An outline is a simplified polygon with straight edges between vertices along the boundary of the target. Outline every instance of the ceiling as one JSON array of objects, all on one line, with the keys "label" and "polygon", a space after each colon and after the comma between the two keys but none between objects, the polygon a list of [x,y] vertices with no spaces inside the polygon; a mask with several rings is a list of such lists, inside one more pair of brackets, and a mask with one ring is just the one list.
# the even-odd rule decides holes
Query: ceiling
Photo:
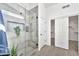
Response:
[{"label": "ceiling", "polygon": [[[30,10],[38,5],[38,3],[18,3],[19,5],[27,9],[28,10]],[[45,7],[48,8],[48,7],[56,5],[58,3],[44,3]]]},{"label": "ceiling", "polygon": [[37,3],[18,3],[19,5],[27,9],[28,10],[30,10],[38,5]]},{"label": "ceiling", "polygon": [[46,8],[56,5],[58,3],[44,3],[44,4]]},{"label": "ceiling", "polygon": [[38,14],[38,6],[37,6],[33,8],[29,11],[36,13],[37,16]]},{"label": "ceiling", "polygon": [[[7,5],[19,13],[21,12],[24,13],[23,9],[24,8],[25,8],[29,11],[36,13],[38,16],[38,3],[9,3],[5,4]],[[45,9],[46,8],[56,5],[58,3],[42,3],[45,5]],[[18,7],[19,6],[21,7]],[[23,7],[23,8],[22,8],[22,7]]]}]

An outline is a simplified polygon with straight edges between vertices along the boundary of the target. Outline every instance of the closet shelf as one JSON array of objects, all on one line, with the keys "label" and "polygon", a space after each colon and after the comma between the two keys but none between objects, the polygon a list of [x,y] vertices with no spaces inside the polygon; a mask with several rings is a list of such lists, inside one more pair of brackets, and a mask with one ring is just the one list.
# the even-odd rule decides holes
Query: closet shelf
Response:
[{"label": "closet shelf", "polygon": [[73,32],[77,34],[79,33],[77,32]]},{"label": "closet shelf", "polygon": [[73,29],[73,27],[71,26],[68,27]]}]

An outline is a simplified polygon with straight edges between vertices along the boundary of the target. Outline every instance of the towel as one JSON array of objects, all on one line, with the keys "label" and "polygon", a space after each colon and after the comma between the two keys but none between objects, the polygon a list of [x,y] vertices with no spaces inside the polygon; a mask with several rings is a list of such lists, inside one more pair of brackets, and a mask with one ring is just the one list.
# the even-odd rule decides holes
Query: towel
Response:
[{"label": "towel", "polygon": [[5,24],[4,23],[5,19],[3,19],[3,16],[1,10],[0,13],[0,56],[5,56],[9,55],[9,52],[7,39],[6,33]]}]

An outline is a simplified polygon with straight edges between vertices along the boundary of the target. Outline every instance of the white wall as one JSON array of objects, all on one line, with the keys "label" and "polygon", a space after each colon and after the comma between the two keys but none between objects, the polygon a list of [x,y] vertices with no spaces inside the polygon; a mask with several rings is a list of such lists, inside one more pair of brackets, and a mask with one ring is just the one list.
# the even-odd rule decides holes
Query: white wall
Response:
[{"label": "white wall", "polygon": [[50,20],[53,19],[57,18],[57,17],[70,16],[74,15],[79,14],[79,6],[78,8],[79,4],[77,3],[70,4],[70,7],[66,8],[67,9],[62,9],[63,6],[68,4],[60,3],[58,4],[57,4],[53,6],[46,8],[46,13],[47,15],[46,16],[48,20],[48,21],[47,25],[48,24],[47,28],[48,26],[47,35],[48,39],[47,40],[47,44],[50,45],[51,45],[51,34],[50,36],[51,32]]},{"label": "white wall", "polygon": [[46,35],[47,31],[46,33],[47,28],[46,17],[45,19],[46,15],[45,12],[46,14],[45,9],[44,3],[43,5],[42,3],[38,5],[38,10],[39,8],[38,13],[38,18],[39,16],[38,21],[38,38],[39,42],[38,40],[38,46],[39,50],[46,44],[47,36],[46,37],[47,33]]}]

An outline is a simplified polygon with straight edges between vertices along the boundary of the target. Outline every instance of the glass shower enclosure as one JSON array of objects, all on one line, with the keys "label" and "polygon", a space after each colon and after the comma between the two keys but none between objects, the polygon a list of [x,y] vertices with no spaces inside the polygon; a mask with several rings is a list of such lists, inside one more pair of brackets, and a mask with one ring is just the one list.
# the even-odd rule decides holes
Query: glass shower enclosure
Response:
[{"label": "glass shower enclosure", "polygon": [[3,10],[3,17],[5,18],[5,22],[6,26],[5,25],[7,34],[8,47],[10,52],[11,57],[12,56],[23,56],[32,55],[33,54],[36,49],[37,51],[38,45],[38,6],[37,6],[30,10],[28,10],[21,6],[16,3],[1,3],[0,5],[0,9]]}]

